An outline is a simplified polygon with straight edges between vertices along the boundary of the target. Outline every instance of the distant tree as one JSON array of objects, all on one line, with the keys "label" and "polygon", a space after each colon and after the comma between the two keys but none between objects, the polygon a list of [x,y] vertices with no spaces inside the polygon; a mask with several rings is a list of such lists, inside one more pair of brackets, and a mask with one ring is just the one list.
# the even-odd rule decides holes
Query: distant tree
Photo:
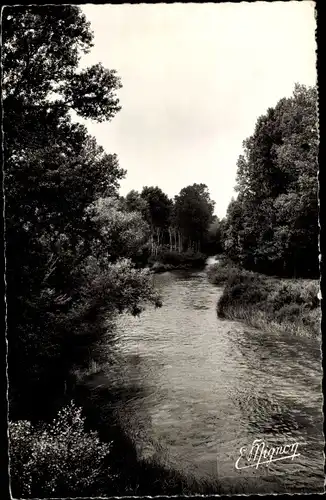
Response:
[{"label": "distant tree", "polygon": [[205,246],[206,252],[213,254],[213,253],[218,254],[222,252],[222,243],[221,226],[221,222],[217,216],[213,216],[213,220],[209,226],[207,232],[207,241]]},{"label": "distant tree", "polygon": [[170,221],[172,208],[172,202],[164,192],[158,187],[151,187],[145,186],[141,193],[141,197],[146,203],[143,209],[143,216],[151,228],[151,244],[153,253],[157,253],[158,248],[164,244]]},{"label": "distant tree", "polygon": [[214,203],[211,199],[206,185],[202,184],[193,184],[182,189],[179,194],[175,197],[174,210],[174,220],[180,234],[182,242],[182,246],[194,249],[200,251],[207,238],[208,229],[213,219]]},{"label": "distant tree", "polygon": [[126,210],[130,212],[140,212],[143,214],[145,214],[147,207],[147,200],[146,200],[141,196],[139,192],[135,190],[131,190],[126,196],[125,198],[125,202]]}]

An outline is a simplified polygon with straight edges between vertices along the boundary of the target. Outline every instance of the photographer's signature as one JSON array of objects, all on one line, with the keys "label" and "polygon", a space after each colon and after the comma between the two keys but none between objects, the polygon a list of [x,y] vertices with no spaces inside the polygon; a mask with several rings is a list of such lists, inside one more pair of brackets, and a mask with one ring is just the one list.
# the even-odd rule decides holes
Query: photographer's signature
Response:
[{"label": "photographer's signature", "polygon": [[267,446],[264,440],[260,439],[255,439],[250,448],[244,446],[240,448],[240,455],[236,461],[235,468],[239,470],[251,467],[255,467],[257,468],[261,465],[265,464],[267,466],[271,463],[282,460],[289,459],[293,459],[301,454],[297,452],[299,444],[305,444],[296,442],[294,443],[272,447]]}]

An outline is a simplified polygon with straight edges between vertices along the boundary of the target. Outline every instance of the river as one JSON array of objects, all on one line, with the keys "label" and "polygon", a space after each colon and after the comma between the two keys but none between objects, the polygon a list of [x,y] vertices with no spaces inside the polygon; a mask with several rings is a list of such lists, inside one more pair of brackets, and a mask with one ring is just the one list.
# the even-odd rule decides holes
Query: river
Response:
[{"label": "river", "polygon": [[[218,478],[227,493],[230,487],[242,493],[322,492],[324,482],[324,458],[323,413],[321,353],[319,341],[263,332],[239,322],[219,319],[216,313],[216,303],[223,290],[207,282],[205,270],[197,271],[173,271],[155,275],[155,285],[162,293],[163,307],[159,309],[149,308],[138,318],[123,315],[118,324],[119,338],[117,346],[124,361],[119,366],[118,380],[131,388],[130,395],[117,410],[123,424],[136,442],[140,455],[149,456],[155,453],[159,459],[182,471],[188,471],[200,478]],[[298,452],[300,456],[271,463],[268,467],[264,465],[239,470],[234,467],[242,446],[250,448],[255,439],[263,439],[267,448],[299,442]]]}]

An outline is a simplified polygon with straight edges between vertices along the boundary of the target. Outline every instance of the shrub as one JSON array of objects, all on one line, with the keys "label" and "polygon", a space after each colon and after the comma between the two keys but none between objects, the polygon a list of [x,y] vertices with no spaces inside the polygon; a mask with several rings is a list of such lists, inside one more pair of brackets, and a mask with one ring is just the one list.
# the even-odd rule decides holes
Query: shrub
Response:
[{"label": "shrub", "polygon": [[319,288],[319,284],[315,281],[309,281],[305,283],[305,286],[301,286],[300,294],[305,305],[310,309],[314,309],[319,307],[320,303],[318,296]]},{"label": "shrub", "polygon": [[194,252],[190,250],[186,252],[180,253],[176,251],[165,250],[161,250],[158,254],[154,260],[159,262],[165,264],[176,266],[183,265],[200,265],[204,264],[206,260],[206,256],[199,252]]},{"label": "shrub", "polygon": [[253,274],[245,272],[241,272],[229,278],[222,295],[219,300],[217,309],[219,317],[225,317],[225,310],[229,307],[237,306],[238,307],[251,307],[266,300],[268,296],[268,291],[261,281]]},{"label": "shrub", "polygon": [[235,267],[230,267],[217,263],[217,264],[210,265],[207,271],[207,275],[209,280],[212,284],[218,285],[223,284],[228,281],[228,279],[235,277],[239,272],[239,270]]},{"label": "shrub", "polygon": [[319,307],[312,310],[307,314],[303,316],[302,321],[304,326],[311,331],[316,335],[320,335],[321,331],[321,307],[320,309]]},{"label": "shrub", "polygon": [[183,261],[184,257],[179,253],[175,251],[162,251],[158,254],[157,258],[161,263],[166,264],[178,265],[179,264]]},{"label": "shrub", "polygon": [[292,303],[299,304],[304,303],[300,295],[300,290],[296,287],[292,286],[289,284],[282,284],[273,291],[270,297],[270,301],[273,305],[274,311],[278,311],[284,306],[289,305]]},{"label": "shrub", "polygon": [[271,324],[278,324],[283,330],[297,332],[309,333],[313,335],[318,335],[320,331],[320,312],[318,294],[318,283],[313,281],[299,280],[286,281],[268,277],[247,271],[238,270],[237,273],[230,273],[226,285],[217,305],[218,317],[245,320],[254,326],[269,328]]},{"label": "shrub", "polygon": [[238,267],[229,259],[224,257],[220,257],[219,262],[208,267],[207,274],[209,281],[213,284],[219,285],[227,283],[231,283],[240,282],[247,279],[252,279],[259,276],[257,274],[250,271],[243,270]]},{"label": "shrub", "polygon": [[305,280],[301,280],[301,282],[296,281],[292,282],[283,283],[276,287],[270,296],[269,300],[273,304],[273,308],[276,312],[281,308],[286,305],[294,304],[301,305],[310,310],[319,307],[318,290],[318,284],[315,282],[306,282]]},{"label": "shrub", "polygon": [[284,321],[294,322],[298,321],[298,319],[302,317],[303,308],[299,305],[295,303],[290,303],[292,304],[287,304],[282,307],[277,311],[275,313],[276,320],[279,322],[286,322]]},{"label": "shrub", "polygon": [[[53,420],[52,424],[43,424],[36,426],[27,421],[9,422],[10,452],[10,471],[12,492],[15,497],[38,497],[83,496],[100,494],[99,478],[103,471],[104,458],[110,453],[111,443],[101,443],[96,432],[84,432],[85,419],[82,415],[82,409],[77,407],[72,402],[59,412],[57,418]],[[109,469],[106,474],[109,481],[110,477]]]}]

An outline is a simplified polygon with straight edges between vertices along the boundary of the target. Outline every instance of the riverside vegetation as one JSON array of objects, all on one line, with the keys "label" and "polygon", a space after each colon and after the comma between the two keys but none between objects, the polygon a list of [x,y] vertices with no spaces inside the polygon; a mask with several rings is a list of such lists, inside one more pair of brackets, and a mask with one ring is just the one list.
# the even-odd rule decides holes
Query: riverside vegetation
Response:
[{"label": "riverside vegetation", "polygon": [[317,280],[305,279],[287,279],[267,276],[238,268],[233,263],[225,259],[220,262],[209,267],[208,274],[209,281],[217,285],[224,285],[223,293],[217,304],[218,317],[239,320],[243,320],[248,324],[266,331],[280,331],[297,335],[319,336],[321,324],[321,313],[318,296],[319,284]]},{"label": "riverside vegetation", "polygon": [[211,283],[226,285],[218,303],[217,310],[220,317],[244,320],[254,326],[272,331],[280,330],[297,334],[316,336],[320,334],[321,313],[318,295],[319,290],[318,227],[318,166],[317,95],[316,88],[308,88],[296,83],[292,97],[282,99],[263,116],[258,119],[253,135],[244,141],[244,155],[239,156],[236,189],[238,196],[230,202],[225,219],[220,222],[221,243],[225,256],[207,272]]},{"label": "riverside vegetation", "polygon": [[120,166],[116,155],[107,153],[88,133],[86,127],[72,120],[71,114],[98,121],[111,120],[121,110],[117,93],[122,85],[117,72],[97,64],[82,70],[78,68],[81,54],[91,51],[93,35],[86,18],[77,6],[6,6],[2,12],[3,111],[5,178],[7,340],[8,348],[10,462],[11,489],[14,497],[105,496],[124,494],[150,494],[217,493],[219,484],[201,482],[170,469],[160,462],[139,459],[133,441],[124,434],[110,403],[122,397],[124,387],[104,389],[92,386],[93,375],[101,370],[102,362],[110,365],[116,334],[116,319],[121,312],[138,316],[149,303],[161,307],[161,300],[153,285],[152,271],[174,267],[202,265],[207,255],[224,251],[241,266],[264,271],[273,263],[272,270],[297,275],[304,271],[300,262],[309,263],[308,273],[317,273],[316,129],[313,108],[316,91],[297,86],[295,105],[289,100],[259,123],[257,139],[247,142],[247,159],[242,159],[239,166],[241,188],[237,200],[231,203],[226,219],[221,221],[213,215],[214,204],[204,183],[187,186],[172,200],[157,186],[145,186],[140,194],[134,190],[124,197],[119,194],[119,183],[126,173]]}]

